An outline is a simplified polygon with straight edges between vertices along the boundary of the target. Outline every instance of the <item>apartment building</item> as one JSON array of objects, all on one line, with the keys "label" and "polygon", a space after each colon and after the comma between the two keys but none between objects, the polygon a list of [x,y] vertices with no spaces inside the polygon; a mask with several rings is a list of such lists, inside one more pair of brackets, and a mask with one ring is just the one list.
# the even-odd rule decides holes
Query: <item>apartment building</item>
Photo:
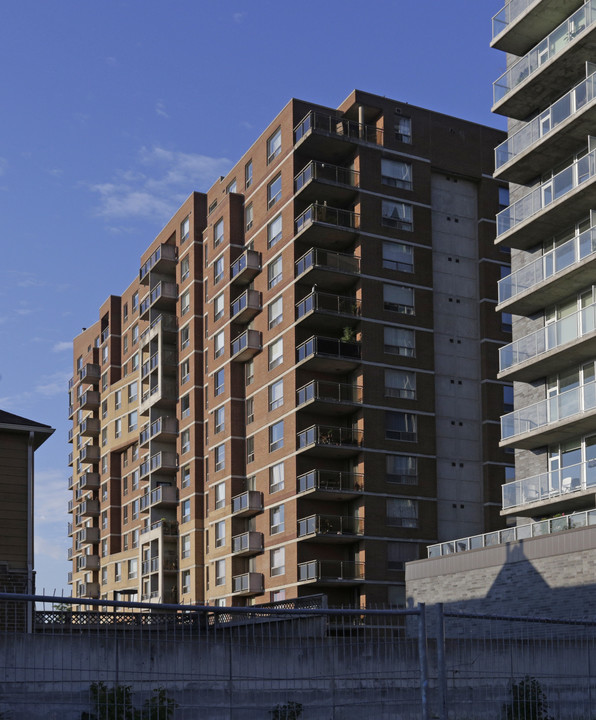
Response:
[{"label": "apartment building", "polygon": [[[424,586],[429,592],[438,574],[446,573],[444,589],[455,587],[452,570],[474,569],[485,574],[478,584],[468,574],[466,583],[487,590],[505,564],[519,564],[519,570],[508,570],[514,588],[510,600],[519,608],[520,595],[525,594],[523,610],[536,611],[538,598],[550,598],[544,612],[557,605],[566,612],[585,612],[587,595],[578,589],[594,582],[588,569],[596,546],[596,439],[596,242],[595,145],[591,130],[596,131],[596,3],[591,0],[511,0],[493,18],[493,47],[507,53],[507,70],[494,83],[494,112],[508,116],[508,138],[496,148],[495,178],[511,183],[511,204],[497,215],[497,247],[511,247],[512,274],[500,280],[498,311],[513,314],[513,342],[500,349],[499,378],[514,383],[514,410],[502,417],[501,447],[515,450],[515,478],[503,485],[501,514],[512,526],[502,532],[440,544],[428,550],[431,557],[513,542],[509,549],[479,555],[466,565],[455,559],[442,566],[431,564],[411,570],[412,586],[420,600]],[[553,600],[545,588],[559,589]],[[469,598],[463,583],[456,591]]]},{"label": "apartment building", "polygon": [[494,146],[505,138],[499,131],[356,90],[336,109],[292,99],[232,169],[205,194],[193,193],[140,257],[140,271],[126,290],[103,303],[96,322],[74,339],[74,373],[70,385],[72,522],[70,526],[73,596],[227,605],[271,602],[318,593],[328,594],[329,604],[404,603],[404,563],[424,555],[428,544],[463,533],[480,533],[500,526],[500,487],[512,471],[512,455],[498,446],[499,417],[511,401],[511,382],[496,379],[498,349],[510,340],[510,316],[495,313],[497,279],[509,273],[509,254],[494,244],[496,214],[507,186],[492,179]]}]

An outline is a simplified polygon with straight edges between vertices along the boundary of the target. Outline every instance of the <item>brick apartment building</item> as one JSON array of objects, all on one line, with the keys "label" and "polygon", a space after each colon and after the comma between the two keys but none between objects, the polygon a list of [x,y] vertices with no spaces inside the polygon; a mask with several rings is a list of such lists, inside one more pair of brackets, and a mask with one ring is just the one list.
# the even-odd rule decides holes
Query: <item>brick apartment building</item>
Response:
[{"label": "brick apartment building", "polygon": [[336,110],[292,99],[232,169],[205,194],[193,192],[141,256],[139,273],[121,295],[109,297],[99,310],[98,320],[74,340],[74,374],[70,384],[72,524],[70,524],[73,596],[221,604],[260,603],[325,592],[331,604],[404,603],[404,562],[424,556],[428,543],[500,527],[500,487],[511,474],[512,455],[498,447],[499,417],[511,402],[511,383],[496,380],[499,347],[510,341],[510,316],[495,313],[497,280],[509,272],[509,255],[494,244],[496,213],[503,204],[504,185],[492,179],[494,146],[505,138],[499,131],[356,90]]}]

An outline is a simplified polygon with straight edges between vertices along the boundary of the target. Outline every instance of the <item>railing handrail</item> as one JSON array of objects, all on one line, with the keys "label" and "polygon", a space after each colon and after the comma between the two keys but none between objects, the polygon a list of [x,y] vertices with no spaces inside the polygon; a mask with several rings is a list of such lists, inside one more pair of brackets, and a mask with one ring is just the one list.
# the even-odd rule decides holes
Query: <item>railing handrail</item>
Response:
[{"label": "railing handrail", "polygon": [[[508,0],[505,4],[492,18],[492,38],[494,39],[498,35],[517,17],[530,5],[538,0]],[[495,26],[499,23],[504,26],[496,32]],[[512,6],[516,6],[513,13],[509,12]],[[501,20],[499,16],[504,16],[506,19]]]},{"label": "railing handrail", "polygon": [[[542,502],[574,492],[585,490],[596,485],[596,464],[594,460],[587,460],[575,464],[506,483],[502,485],[502,505],[503,509],[513,508],[531,502]],[[588,469],[595,467],[594,482],[588,482]],[[569,479],[569,483],[564,482]]]},{"label": "railing handrail", "polygon": [[343,137],[368,142],[379,145],[383,144],[384,130],[374,125],[350,120],[343,116],[311,110],[294,126],[293,134],[295,143],[312,132],[313,129],[322,129],[327,132]]}]

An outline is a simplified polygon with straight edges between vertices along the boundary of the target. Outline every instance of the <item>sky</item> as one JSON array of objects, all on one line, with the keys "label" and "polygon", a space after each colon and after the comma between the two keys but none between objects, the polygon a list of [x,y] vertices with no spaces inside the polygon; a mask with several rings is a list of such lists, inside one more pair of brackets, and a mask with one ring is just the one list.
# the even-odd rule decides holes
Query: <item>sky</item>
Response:
[{"label": "sky", "polygon": [[206,191],[245,151],[292,96],[335,108],[356,88],[505,130],[505,119],[490,114],[492,83],[505,69],[505,55],[490,48],[491,18],[504,2],[469,0],[369,0],[302,0],[298,3],[266,0],[21,0],[0,5],[0,244],[0,408],[55,427],[56,432],[35,454],[35,561],[38,591],[68,595],[67,510],[68,451],[67,383],[72,373],[72,338],[97,319],[99,306],[111,294],[121,294],[138,271],[140,255],[191,191]]}]

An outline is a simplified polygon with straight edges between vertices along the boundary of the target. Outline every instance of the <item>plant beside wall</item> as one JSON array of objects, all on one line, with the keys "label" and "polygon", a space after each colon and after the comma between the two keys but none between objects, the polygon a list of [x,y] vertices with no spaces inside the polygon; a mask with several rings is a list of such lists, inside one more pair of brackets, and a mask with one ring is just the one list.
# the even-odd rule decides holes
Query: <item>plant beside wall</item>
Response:
[{"label": "plant beside wall", "polygon": [[303,706],[300,702],[290,701],[284,704],[277,704],[270,712],[273,720],[299,720],[302,714]]},{"label": "plant beside wall", "polygon": [[516,683],[512,682],[511,687],[511,701],[503,707],[503,716],[504,720],[555,720],[548,713],[548,705],[545,693],[537,679],[529,676],[527,676]]},{"label": "plant beside wall", "polygon": [[119,685],[108,687],[103,682],[91,683],[90,689],[92,712],[83,712],[80,720],[170,720],[173,716],[175,710],[178,705],[173,699],[167,695],[167,691],[161,687],[155,688],[151,697],[145,701],[141,709],[136,709],[133,704],[131,686]]}]

